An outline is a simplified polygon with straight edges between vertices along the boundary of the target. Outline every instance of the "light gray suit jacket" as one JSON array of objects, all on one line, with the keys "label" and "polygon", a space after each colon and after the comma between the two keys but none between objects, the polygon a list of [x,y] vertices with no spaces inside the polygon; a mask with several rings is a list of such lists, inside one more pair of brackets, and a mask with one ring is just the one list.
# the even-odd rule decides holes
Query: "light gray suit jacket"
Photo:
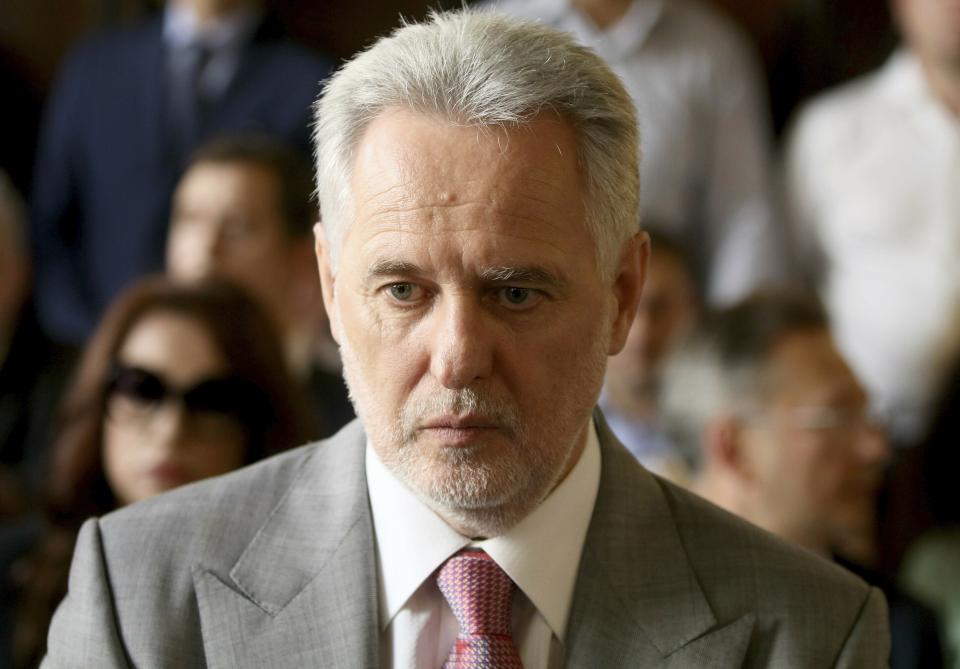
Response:
[{"label": "light gray suit jacket", "polygon": [[[67,596],[52,622],[45,667],[235,668],[307,667],[375,669],[378,665],[378,611],[374,537],[364,471],[365,434],[356,421],[329,440],[295,450],[227,476],[183,488],[86,523],[78,539]],[[889,642],[883,596],[854,576],[825,561],[786,544],[643,470],[615,439],[597,413],[602,457],[601,484],[581,560],[565,645],[568,667],[799,667],[886,667]]]}]

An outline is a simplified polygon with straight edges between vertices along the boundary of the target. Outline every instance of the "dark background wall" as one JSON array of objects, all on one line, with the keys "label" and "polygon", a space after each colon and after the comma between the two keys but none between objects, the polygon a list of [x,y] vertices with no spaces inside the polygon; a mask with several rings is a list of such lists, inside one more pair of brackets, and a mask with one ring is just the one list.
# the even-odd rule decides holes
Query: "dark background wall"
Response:
[{"label": "dark background wall", "polygon": [[[733,16],[752,38],[763,59],[771,94],[771,110],[778,135],[798,103],[821,89],[876,67],[889,52],[895,38],[885,0],[708,0]],[[161,4],[156,0],[2,0],[0,8],[0,166],[12,174],[16,185],[25,191],[28,187],[38,118],[63,54],[77,38],[92,29],[132,18]],[[433,7],[447,8],[461,5],[459,0],[270,0],[293,37],[336,58],[346,58],[398,24],[399,17],[421,18]]]}]

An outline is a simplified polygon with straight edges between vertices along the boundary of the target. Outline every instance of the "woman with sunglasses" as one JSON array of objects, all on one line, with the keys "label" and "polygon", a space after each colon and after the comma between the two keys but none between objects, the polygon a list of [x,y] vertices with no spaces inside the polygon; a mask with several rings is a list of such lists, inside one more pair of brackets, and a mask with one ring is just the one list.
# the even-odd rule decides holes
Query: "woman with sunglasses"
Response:
[{"label": "woman with sunglasses", "polygon": [[279,341],[268,320],[248,296],[230,283],[212,279],[185,286],[160,277],[138,282],[114,303],[83,353],[72,387],[67,391],[53,447],[46,511],[48,528],[34,551],[18,564],[12,577],[21,590],[13,642],[17,666],[32,666],[43,654],[47,629],[55,607],[65,593],[70,560],[77,531],[85,519],[207,477],[219,475],[306,440],[308,423],[293,381],[289,378]]}]

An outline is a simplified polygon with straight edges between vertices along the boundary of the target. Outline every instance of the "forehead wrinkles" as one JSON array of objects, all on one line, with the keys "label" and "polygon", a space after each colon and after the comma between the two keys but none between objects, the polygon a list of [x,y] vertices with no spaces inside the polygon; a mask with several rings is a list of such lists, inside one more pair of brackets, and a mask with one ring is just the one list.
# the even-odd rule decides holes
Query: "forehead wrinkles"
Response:
[{"label": "forehead wrinkles", "polygon": [[566,189],[570,186],[550,171],[533,166],[529,169],[518,169],[517,165],[498,166],[496,170],[483,170],[484,174],[455,175],[448,172],[444,165],[411,166],[402,164],[380,164],[354,172],[354,185],[355,217],[362,222],[386,216],[403,222],[405,214],[423,214],[428,209],[434,209],[433,215],[440,216],[445,209],[454,213],[459,209],[478,207],[486,209],[489,215],[535,220],[548,217],[552,210],[567,204]]},{"label": "forehead wrinkles", "polygon": [[406,265],[411,273],[447,272],[469,268],[478,272],[491,267],[519,267],[533,264],[551,269],[552,273],[559,275],[570,265],[569,250],[560,238],[534,234],[519,226],[517,230],[501,230],[483,224],[436,230],[419,226],[390,226],[371,231],[358,246],[358,256],[365,259],[361,262],[365,268],[389,266],[400,267]]},{"label": "forehead wrinkles", "polygon": [[[528,125],[510,129],[481,126],[458,126],[443,120],[397,109],[385,112],[372,121],[359,141],[351,175],[352,186],[366,186],[367,195],[390,199],[389,191],[395,187],[426,186],[442,197],[452,184],[462,191],[457,195],[476,200],[487,198],[501,190],[514,190],[518,181],[525,181],[541,190],[554,190],[564,194],[572,184],[560,181],[580,181],[581,172],[577,157],[577,141],[572,129],[558,118],[544,116]],[[373,176],[377,187],[369,187]]]}]

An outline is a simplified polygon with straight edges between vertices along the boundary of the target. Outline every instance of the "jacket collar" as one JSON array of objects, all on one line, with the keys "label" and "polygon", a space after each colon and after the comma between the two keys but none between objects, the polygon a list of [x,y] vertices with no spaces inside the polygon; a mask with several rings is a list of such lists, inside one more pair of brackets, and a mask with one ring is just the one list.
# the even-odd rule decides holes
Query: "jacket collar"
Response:
[{"label": "jacket collar", "polygon": [[265,521],[226,578],[200,568],[194,574],[208,658],[216,658],[227,666],[245,666],[259,658],[295,658],[298,666],[368,667],[377,665],[377,595],[374,544],[364,473],[364,433],[358,420],[334,437],[318,445],[285,495]]},{"label": "jacket collar", "polygon": [[710,666],[741,666],[754,623],[752,614],[725,625],[719,625],[687,556],[661,480],[640,467],[617,441],[599,411],[595,413],[602,454],[601,485],[582,556],[567,638],[567,659],[571,666],[585,666],[599,657],[629,658],[631,666],[668,666],[676,662],[683,666],[693,658],[710,657]]},{"label": "jacket collar", "polygon": [[[369,667],[378,665],[377,584],[373,531],[364,470],[365,434],[357,420],[332,439],[318,445],[286,493],[226,577],[199,567],[194,574],[206,653],[210,666],[255,666],[258,658],[293,658],[301,666]],[[697,658],[709,658],[711,667],[741,667],[754,624],[752,614],[719,626],[693,570],[679,534],[662,481],[642,469],[613,436],[598,410],[594,416],[601,448],[601,482],[578,573],[565,643],[568,666],[594,666],[602,657],[637,666],[685,666]]]}]

